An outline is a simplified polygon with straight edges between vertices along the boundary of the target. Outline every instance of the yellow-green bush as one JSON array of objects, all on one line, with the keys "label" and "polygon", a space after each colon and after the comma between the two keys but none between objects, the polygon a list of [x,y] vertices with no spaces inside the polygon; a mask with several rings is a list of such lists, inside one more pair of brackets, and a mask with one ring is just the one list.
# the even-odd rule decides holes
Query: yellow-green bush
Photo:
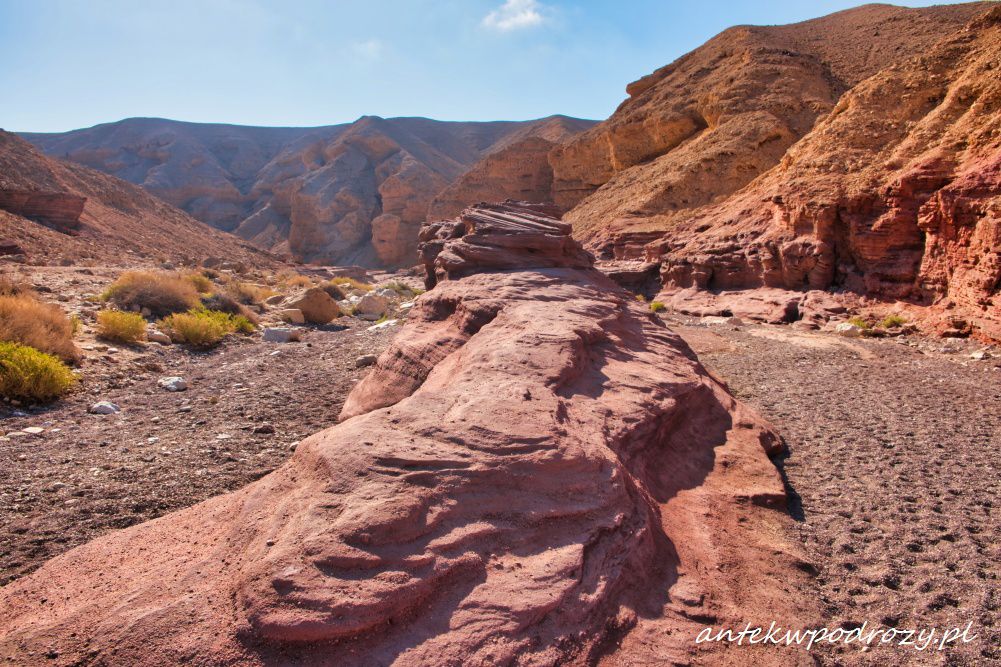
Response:
[{"label": "yellow-green bush", "polygon": [[201,273],[196,272],[192,272],[185,275],[185,278],[194,286],[198,293],[205,294],[212,292],[214,286],[212,282],[208,277]]},{"label": "yellow-green bush", "polygon": [[887,316],[880,322],[879,326],[883,328],[895,328],[903,326],[906,322],[906,320],[902,315],[892,314]]},{"label": "yellow-green bush", "polygon": [[0,296],[0,341],[16,342],[56,356],[67,362],[72,363],[79,359],[79,352],[72,341],[74,326],[63,310],[54,304],[39,302],[31,292],[22,292],[15,296]]},{"label": "yellow-green bush", "polygon": [[169,336],[176,341],[198,347],[214,347],[227,335],[235,332],[247,334],[253,332],[256,326],[246,317],[213,310],[197,309],[186,312],[171,315],[160,321],[160,325]]},{"label": "yellow-green bush", "polygon": [[199,293],[192,281],[175,273],[132,272],[123,273],[105,292],[102,297],[124,310],[140,311],[145,307],[153,316],[160,317],[189,310],[199,305]]},{"label": "yellow-green bush", "polygon": [[139,314],[114,310],[104,310],[97,313],[98,336],[109,340],[132,344],[144,339],[146,330],[146,320]]},{"label": "yellow-green bush", "polygon": [[666,306],[662,302],[654,301],[649,304],[650,310],[655,313],[660,312],[666,309]]},{"label": "yellow-green bush", "polygon": [[44,402],[53,400],[63,395],[76,384],[76,378],[68,366],[56,357],[27,346],[10,342],[0,342],[0,394],[6,398],[36,402]]}]

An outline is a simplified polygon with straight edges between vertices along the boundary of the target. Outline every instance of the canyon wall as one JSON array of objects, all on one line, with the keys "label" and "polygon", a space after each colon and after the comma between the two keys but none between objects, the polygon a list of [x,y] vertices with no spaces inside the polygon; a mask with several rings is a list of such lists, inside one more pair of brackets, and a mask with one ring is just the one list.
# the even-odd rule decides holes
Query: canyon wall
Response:
[{"label": "canyon wall", "polygon": [[[819,616],[806,591],[809,567],[784,536],[789,527],[781,478],[767,456],[783,449],[773,430],[707,373],[681,339],[590,265],[590,257],[542,207],[508,204],[470,209],[457,220],[425,231],[421,252],[438,284],[418,299],[404,328],[347,400],[339,424],[303,440],[285,466],[247,487],[74,549],[0,590],[0,655],[14,665],[74,663],[260,665],[594,664],[642,664],[672,660],[695,664],[732,664],[743,647],[692,642],[704,622],[812,624]],[[796,649],[754,648],[760,664],[793,664],[807,657]]]}]

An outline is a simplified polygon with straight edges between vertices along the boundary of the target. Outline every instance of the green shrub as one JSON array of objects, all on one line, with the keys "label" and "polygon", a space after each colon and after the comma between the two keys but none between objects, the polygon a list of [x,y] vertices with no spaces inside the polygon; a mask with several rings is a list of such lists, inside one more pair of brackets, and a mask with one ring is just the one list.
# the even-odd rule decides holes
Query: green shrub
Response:
[{"label": "green shrub", "polygon": [[237,332],[246,334],[254,331],[255,326],[247,317],[214,310],[197,309],[186,312],[170,315],[159,322],[162,329],[176,341],[198,347],[214,347],[228,334]]},{"label": "green shrub", "polygon": [[880,322],[879,326],[883,328],[897,328],[902,326],[906,323],[906,319],[902,316],[896,314],[892,314],[887,316]]},{"label": "green shrub", "polygon": [[109,301],[123,310],[139,311],[145,308],[155,317],[161,317],[175,313],[180,313],[199,306],[199,293],[192,281],[173,273],[127,272],[121,275],[105,292],[102,296],[104,300]]},{"label": "green shrub", "polygon": [[848,323],[859,327],[863,329],[870,329],[872,324],[864,318],[860,316],[853,316],[847,320]]},{"label": "green shrub", "polygon": [[104,339],[130,344],[138,342],[145,338],[146,328],[146,320],[139,314],[114,310],[104,310],[97,313],[98,336]]},{"label": "green shrub", "polygon": [[662,302],[654,301],[649,304],[650,310],[655,313],[663,311],[667,308]]},{"label": "green shrub", "polygon": [[54,304],[39,302],[31,292],[22,292],[15,296],[0,296],[0,341],[16,342],[56,356],[71,364],[79,359],[79,352],[72,341],[74,326],[63,310]]},{"label": "green shrub", "polygon": [[47,402],[62,396],[76,384],[77,379],[67,365],[55,357],[27,346],[10,342],[0,342],[0,395],[6,398],[36,402]]}]

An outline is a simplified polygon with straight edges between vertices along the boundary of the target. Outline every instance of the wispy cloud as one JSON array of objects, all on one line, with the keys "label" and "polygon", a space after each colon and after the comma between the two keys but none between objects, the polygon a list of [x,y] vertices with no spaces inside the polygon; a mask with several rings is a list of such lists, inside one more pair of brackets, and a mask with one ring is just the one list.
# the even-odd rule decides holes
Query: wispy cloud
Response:
[{"label": "wispy cloud", "polygon": [[373,38],[365,40],[352,42],[350,45],[351,52],[363,60],[374,61],[380,60],[384,52],[384,45],[382,41],[378,39]]},{"label": "wispy cloud", "polygon": [[481,23],[484,27],[502,32],[506,32],[539,26],[546,22],[544,6],[536,0],[506,0],[503,5],[487,14]]}]

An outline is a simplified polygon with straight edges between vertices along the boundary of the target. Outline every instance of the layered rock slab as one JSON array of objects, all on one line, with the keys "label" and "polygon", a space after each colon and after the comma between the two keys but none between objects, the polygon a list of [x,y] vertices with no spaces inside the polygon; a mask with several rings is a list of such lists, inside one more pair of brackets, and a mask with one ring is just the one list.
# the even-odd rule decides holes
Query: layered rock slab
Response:
[{"label": "layered rock slab", "polygon": [[[69,552],[0,591],[0,654],[14,664],[35,664],[47,655],[56,664],[287,664],[342,665],[513,664],[621,664],[670,659],[719,664],[728,648],[714,645],[697,654],[693,640],[702,622],[813,622],[816,613],[804,596],[806,569],[788,540],[782,481],[765,453],[782,449],[775,432],[705,371],[679,337],[588,264],[558,222],[529,207],[513,222],[517,204],[467,210],[459,232],[427,252],[439,282],[417,300],[405,328],[346,402],[341,423],[304,440],[284,467],[241,490],[120,532]],[[531,265],[538,238],[519,255],[514,241],[521,234],[565,239],[558,257],[572,257],[572,265],[554,265],[555,253]],[[504,248],[512,267],[489,262],[477,273],[475,256],[454,251],[472,237],[482,248]],[[757,648],[755,658],[766,663],[795,664],[803,655]],[[466,258],[462,267],[445,268],[449,256]]]}]

